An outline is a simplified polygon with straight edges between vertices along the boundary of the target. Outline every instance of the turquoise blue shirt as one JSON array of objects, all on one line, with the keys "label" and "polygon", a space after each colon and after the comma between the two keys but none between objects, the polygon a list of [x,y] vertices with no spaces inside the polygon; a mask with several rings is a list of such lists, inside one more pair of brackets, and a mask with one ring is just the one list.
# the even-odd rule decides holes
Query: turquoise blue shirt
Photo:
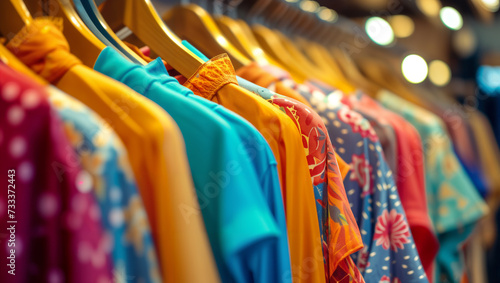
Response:
[{"label": "turquoise blue shirt", "polygon": [[254,126],[240,116],[220,105],[196,95],[189,89],[183,86],[174,78],[169,75],[161,59],[158,58],[147,65],[145,68],[151,76],[155,76],[165,87],[193,100],[202,105],[212,110],[230,124],[232,128],[238,135],[243,142],[235,147],[239,153],[245,153],[244,156],[253,166],[256,171],[264,195],[280,231],[279,239],[267,249],[268,254],[260,259],[260,264],[270,269],[266,272],[260,268],[260,272],[267,273],[268,279],[277,278],[271,273],[282,274],[287,274],[290,270],[290,261],[286,222],[276,159],[266,140]]},{"label": "turquoise blue shirt", "polygon": [[[142,203],[128,159],[126,149],[118,137],[97,114],[82,103],[53,87],[49,100],[63,122],[65,129],[73,148],[80,158],[82,168],[86,170],[92,175],[95,185],[94,193],[100,209],[105,230],[111,235],[114,276],[117,281],[161,282],[157,257],[146,213]],[[130,234],[140,235],[140,237],[129,237]],[[126,217],[126,215],[133,215],[133,217]]]},{"label": "turquoise blue shirt", "polygon": [[[281,280],[282,274],[291,268],[288,254],[283,206],[276,169],[276,162],[261,135],[255,135],[256,130],[230,111],[195,96],[180,85],[176,85],[159,59],[146,66],[139,66],[129,62],[111,48],[105,48],[95,63],[95,69],[122,82],[155,102],[167,111],[177,123],[183,135],[186,145],[186,149],[202,213],[221,278],[225,282],[268,282]],[[251,146],[262,146],[263,150],[256,150]],[[252,151],[260,154],[252,155]],[[253,145],[243,146],[249,143]]]}]

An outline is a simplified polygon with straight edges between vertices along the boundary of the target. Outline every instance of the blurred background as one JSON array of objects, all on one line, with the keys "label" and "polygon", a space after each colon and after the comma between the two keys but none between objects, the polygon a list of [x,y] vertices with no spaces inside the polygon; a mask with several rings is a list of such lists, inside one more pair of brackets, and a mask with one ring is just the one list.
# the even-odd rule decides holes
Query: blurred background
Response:
[{"label": "blurred background", "polygon": [[495,133],[496,139],[500,140],[500,125],[497,118],[500,102],[497,98],[500,91],[500,21],[498,16],[499,0],[462,0],[458,1],[422,0],[322,0],[316,1],[300,0],[152,0],[160,15],[176,4],[196,3],[214,15],[225,15],[242,19],[251,24],[261,24],[278,30],[292,38],[302,37],[325,44],[336,45],[349,54],[360,57],[367,56],[381,58],[395,70],[399,70],[401,75],[407,83],[424,91],[432,90],[433,95],[449,96],[467,108],[479,109],[489,118]]}]

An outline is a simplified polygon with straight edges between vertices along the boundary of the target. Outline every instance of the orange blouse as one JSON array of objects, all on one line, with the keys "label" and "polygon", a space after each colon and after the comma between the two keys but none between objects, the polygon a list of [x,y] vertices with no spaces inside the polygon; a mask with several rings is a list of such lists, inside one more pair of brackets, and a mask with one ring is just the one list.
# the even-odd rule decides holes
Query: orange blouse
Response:
[{"label": "orange blouse", "polygon": [[216,57],[202,65],[197,71],[184,85],[192,90],[195,94],[215,102],[240,115],[256,127],[269,144],[277,160],[286,212],[292,268],[292,278],[294,282],[325,282],[325,274],[319,229],[312,183],[300,135],[292,120],[284,113],[261,98],[238,86],[234,70],[229,58],[225,54]]}]

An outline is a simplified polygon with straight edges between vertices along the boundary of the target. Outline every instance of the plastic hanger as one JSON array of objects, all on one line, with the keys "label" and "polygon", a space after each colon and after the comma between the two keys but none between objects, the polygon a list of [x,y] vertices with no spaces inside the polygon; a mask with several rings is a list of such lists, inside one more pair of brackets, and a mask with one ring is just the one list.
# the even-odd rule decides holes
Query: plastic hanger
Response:
[{"label": "plastic hanger", "polygon": [[[117,30],[125,26],[129,28],[141,41],[152,49],[157,54],[164,59],[175,69],[187,78],[191,77],[204,62],[182,45],[180,40],[163,22],[157,13],[149,0],[107,0],[102,6],[101,14],[108,24],[113,30]],[[84,0],[88,2],[93,0]]]},{"label": "plastic hanger", "polygon": [[8,40],[16,34],[26,25],[30,24],[33,20],[30,14],[23,1],[19,0],[2,0],[0,3],[0,33]]},{"label": "plastic hanger", "polygon": [[222,15],[222,16],[215,18],[216,23],[226,39],[227,39],[241,52],[247,57],[252,59],[260,64],[270,64],[266,58],[263,50],[257,45],[246,37],[240,26],[236,21],[229,17]]},{"label": "plastic hanger", "polygon": [[213,57],[223,53],[227,53],[236,69],[237,69],[253,62],[237,49],[225,38],[208,12],[199,6],[194,4],[187,4],[189,5],[177,6],[169,10],[163,15],[163,19],[168,26],[180,37],[188,41],[209,57]]},{"label": "plastic hanger", "polygon": [[108,25],[100,13],[93,0],[89,1],[79,0],[73,0],[74,5],[76,10],[81,18],[81,19],[93,34],[102,41],[105,45],[114,47],[120,53],[133,62],[145,65],[146,63],[143,59],[122,42]]}]

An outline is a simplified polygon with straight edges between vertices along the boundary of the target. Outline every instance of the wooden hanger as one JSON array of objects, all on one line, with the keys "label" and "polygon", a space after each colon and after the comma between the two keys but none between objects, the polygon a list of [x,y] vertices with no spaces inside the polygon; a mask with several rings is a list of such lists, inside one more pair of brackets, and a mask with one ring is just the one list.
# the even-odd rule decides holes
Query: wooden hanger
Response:
[{"label": "wooden hanger", "polygon": [[213,57],[223,53],[227,53],[236,69],[242,67],[251,63],[252,61],[231,44],[223,35],[210,15],[204,9],[197,5],[193,4],[176,6],[165,13],[162,18],[165,22],[172,30],[178,36],[186,40],[195,46],[203,53],[209,57]]},{"label": "wooden hanger", "polygon": [[175,69],[187,78],[191,77],[204,62],[182,45],[180,40],[163,22],[157,13],[149,0],[107,0],[102,6],[101,14],[112,29],[116,31],[125,26],[129,28],[141,41],[152,49],[157,54],[164,59]]},{"label": "wooden hanger", "polygon": [[297,63],[297,59],[292,55],[291,55],[289,51],[283,44],[281,40],[277,34],[269,29],[263,26],[259,25],[255,25],[252,30],[256,38],[266,53],[273,57],[276,60],[289,71],[292,76],[298,83],[302,83],[309,78],[315,78],[314,74],[318,72],[316,71],[310,70],[310,68],[305,67]]},{"label": "wooden hanger", "polygon": [[[63,18],[63,33],[70,46],[70,52],[80,59],[84,64],[90,67],[93,67],[95,61],[100,53],[106,46],[98,39],[95,36],[85,25],[81,20],[71,4],[68,0],[56,0],[50,2],[51,6],[51,11],[56,11],[56,14],[48,15]],[[38,8],[36,10],[30,11],[33,14],[43,14],[41,8],[39,0],[23,0],[30,9]]]},{"label": "wooden hanger", "polygon": [[283,44],[288,51],[295,60],[299,66],[305,69],[311,76],[324,82],[330,85],[335,87],[335,80],[334,78],[335,74],[328,68],[324,68],[323,64],[320,65],[312,63],[295,45],[295,44],[284,35],[278,31],[274,31],[280,39]]},{"label": "wooden hanger", "polygon": [[356,86],[366,92],[368,95],[373,96],[381,89],[379,85],[372,82],[372,80],[366,78],[360,70],[354,60],[345,52],[338,48],[332,48],[331,53],[334,56],[330,57],[335,60],[338,64],[337,65],[341,68],[343,72],[349,80],[353,82]]},{"label": "wooden hanger", "polygon": [[257,0],[251,7],[248,12],[247,17],[249,20],[256,19],[273,1],[274,0]]},{"label": "wooden hanger", "polygon": [[[0,32],[5,35],[15,35],[25,26],[30,24],[33,20],[28,10],[22,1],[12,1],[3,1],[0,5]],[[28,76],[37,82],[43,85],[49,84],[42,78],[36,74],[24,64],[2,44],[0,44],[0,61],[13,69],[18,71]],[[7,21],[13,21],[9,24],[4,25],[3,18]]]},{"label": "wooden hanger", "polygon": [[30,14],[23,1],[19,0],[0,0],[0,34],[4,36],[8,41],[16,34],[26,25],[30,24],[33,20]]},{"label": "wooden hanger", "polygon": [[300,38],[297,38],[298,47],[299,45],[302,50],[311,60],[315,65],[320,66],[324,69],[329,69],[332,74],[331,78],[333,81],[333,86],[339,89],[346,94],[354,92],[356,89],[356,87],[350,83],[349,79],[346,78],[330,54],[324,47],[317,43]]},{"label": "wooden hanger", "polygon": [[241,52],[246,56],[250,58],[260,64],[270,64],[266,58],[263,50],[257,45],[246,37],[238,22],[229,17],[223,15],[215,18],[216,23],[226,39],[227,39]]},{"label": "wooden hanger", "polygon": [[[93,0],[88,1],[82,0],[73,0],[74,8],[75,12],[78,13],[80,19],[95,36],[107,46],[111,46],[125,57],[131,61],[143,65],[147,64],[141,57],[134,52],[122,41],[118,37],[108,25],[101,15]],[[65,2],[70,0],[61,0]]]},{"label": "wooden hanger", "polygon": [[0,61],[4,63],[8,66],[15,70],[16,70],[28,76],[39,84],[46,85],[48,84],[48,82],[34,72],[25,65],[14,55],[4,46],[0,43]]},{"label": "wooden hanger", "polygon": [[252,31],[249,25],[243,20],[239,19],[240,20],[234,20],[234,21],[240,28],[245,38],[247,38],[249,42],[253,45],[258,47],[259,49],[263,51],[264,56],[269,63],[274,66],[278,67],[282,69],[287,69],[283,66],[277,61],[272,58],[272,56],[268,55],[259,44]]}]

